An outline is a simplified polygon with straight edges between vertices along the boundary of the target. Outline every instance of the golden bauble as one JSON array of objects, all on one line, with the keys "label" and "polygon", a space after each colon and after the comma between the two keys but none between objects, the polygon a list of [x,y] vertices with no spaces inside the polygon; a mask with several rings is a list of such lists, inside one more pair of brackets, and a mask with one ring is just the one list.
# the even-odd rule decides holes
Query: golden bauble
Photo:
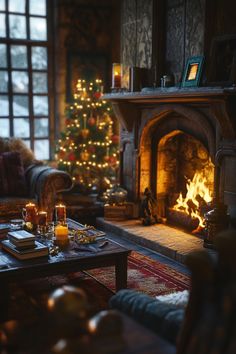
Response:
[{"label": "golden bauble", "polygon": [[99,336],[108,335],[118,335],[122,333],[123,328],[123,324],[122,319],[119,313],[115,310],[105,310],[100,312],[91,318],[88,323],[88,329],[91,334]]},{"label": "golden bauble", "polygon": [[87,297],[85,293],[82,289],[69,285],[65,285],[52,292],[48,299],[47,306],[50,312],[57,316],[61,320],[65,319],[67,323],[69,318],[73,318],[82,319],[86,318],[88,310],[88,302]]}]

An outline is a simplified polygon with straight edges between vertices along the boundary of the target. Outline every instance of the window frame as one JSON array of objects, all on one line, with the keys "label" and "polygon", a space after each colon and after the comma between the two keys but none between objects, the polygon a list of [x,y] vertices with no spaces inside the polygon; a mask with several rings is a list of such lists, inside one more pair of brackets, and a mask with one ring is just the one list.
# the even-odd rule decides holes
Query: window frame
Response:
[{"label": "window frame", "polygon": [[[24,14],[20,13],[26,17],[26,39],[10,38],[9,15],[12,14],[21,15],[17,12],[8,11],[9,7],[9,0],[5,0],[5,10],[0,12],[6,15],[6,37],[0,37],[0,44],[6,44],[6,52],[7,68],[0,68],[1,71],[8,71],[8,88],[7,92],[1,92],[0,95],[7,96],[9,101],[9,114],[6,116],[1,115],[0,119],[4,118],[9,120],[9,137],[14,137],[14,119],[18,119],[13,114],[13,99],[15,95],[20,96],[27,95],[29,100],[29,112],[28,116],[21,115],[19,118],[28,118],[30,127],[29,130],[29,137],[22,137],[21,139],[29,142],[30,148],[34,151],[36,141],[48,140],[49,148],[48,154],[51,161],[52,157],[52,144],[55,139],[55,124],[54,115],[55,107],[54,64],[54,49],[53,45],[54,33],[54,26],[53,5],[54,1],[46,1],[46,15],[31,15],[29,12],[29,0],[26,0],[26,10]],[[30,39],[30,17],[41,18],[46,18],[47,40],[35,40]],[[11,61],[11,45],[19,45],[26,46],[27,50],[27,68],[13,68]],[[45,47],[47,50],[47,69],[33,69],[32,64],[32,47]],[[13,88],[12,71],[20,71],[28,73],[28,91],[23,93],[13,92]],[[33,73],[39,73],[41,72],[47,74],[47,93],[39,93],[33,92]],[[46,96],[48,103],[48,114],[38,116],[33,113],[33,96]],[[42,118],[43,119],[48,118],[48,131],[47,135],[40,137],[35,136],[35,121]]]}]

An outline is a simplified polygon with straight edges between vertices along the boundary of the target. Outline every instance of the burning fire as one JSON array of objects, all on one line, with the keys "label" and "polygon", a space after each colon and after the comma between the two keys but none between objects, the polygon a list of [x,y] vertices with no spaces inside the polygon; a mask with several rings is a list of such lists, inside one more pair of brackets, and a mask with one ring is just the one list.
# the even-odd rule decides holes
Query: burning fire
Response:
[{"label": "burning fire", "polygon": [[200,214],[200,206],[204,203],[209,203],[212,199],[211,193],[207,185],[207,180],[203,173],[198,171],[195,174],[192,180],[188,180],[186,185],[187,191],[185,199],[181,192],[176,202],[176,203],[172,209],[187,213],[191,218],[197,218],[199,221],[199,227],[204,227],[204,218]]}]

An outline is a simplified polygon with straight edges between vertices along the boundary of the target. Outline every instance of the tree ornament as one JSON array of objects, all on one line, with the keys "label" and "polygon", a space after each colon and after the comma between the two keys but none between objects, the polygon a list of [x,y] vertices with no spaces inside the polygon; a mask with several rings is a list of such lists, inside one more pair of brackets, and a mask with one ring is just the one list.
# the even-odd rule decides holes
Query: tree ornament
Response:
[{"label": "tree ornament", "polygon": [[98,99],[97,100],[101,97],[102,93],[97,91],[97,92],[94,93],[94,98]]},{"label": "tree ornament", "polygon": [[90,154],[86,151],[82,151],[84,152],[81,152],[80,156],[83,162],[84,161],[88,161],[90,156]]},{"label": "tree ornament", "polygon": [[110,156],[109,158],[109,162],[111,166],[115,166],[117,162],[117,158],[113,156]]},{"label": "tree ornament", "polygon": [[93,153],[91,154],[95,153],[96,149],[94,145],[89,145],[87,150],[91,153]]},{"label": "tree ornament", "polygon": [[107,154],[104,158],[105,163],[106,162],[109,162],[110,160],[110,156],[108,155]]},{"label": "tree ornament", "polygon": [[74,152],[72,152],[68,154],[68,160],[71,161],[75,161],[76,160],[76,156],[75,156]]},{"label": "tree ornament", "polygon": [[88,130],[90,129],[82,129],[81,131],[81,135],[85,140],[88,136],[90,131]]},{"label": "tree ornament", "polygon": [[111,121],[111,118],[108,113],[105,112],[103,115],[103,119],[108,125]]},{"label": "tree ornament", "polygon": [[112,143],[117,144],[119,143],[119,136],[115,134],[111,137],[111,139]]},{"label": "tree ornament", "polygon": [[96,119],[94,117],[90,117],[88,120],[88,125],[90,126],[94,126],[96,123]]}]

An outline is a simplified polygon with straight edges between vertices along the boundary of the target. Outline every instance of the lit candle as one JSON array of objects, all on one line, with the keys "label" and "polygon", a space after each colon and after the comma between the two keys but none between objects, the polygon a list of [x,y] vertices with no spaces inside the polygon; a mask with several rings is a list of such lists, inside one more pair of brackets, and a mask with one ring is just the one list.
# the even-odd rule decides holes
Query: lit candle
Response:
[{"label": "lit candle", "polygon": [[23,216],[25,222],[31,222],[32,224],[36,224],[37,213],[37,209],[35,204],[30,202],[31,203],[26,204],[25,207],[22,212]]},{"label": "lit candle", "polygon": [[60,225],[56,225],[55,230],[55,234],[56,240],[58,244],[58,245],[62,246],[67,245],[69,240],[68,235],[68,227],[67,225],[63,225],[59,224]]},{"label": "lit candle", "polygon": [[114,87],[119,88],[121,87],[121,75],[117,72],[115,72],[114,79]]},{"label": "lit candle", "polygon": [[119,63],[113,63],[112,70],[112,87],[115,88],[121,88],[121,79],[122,73],[121,75],[122,69],[122,65]]},{"label": "lit candle", "polygon": [[66,209],[65,205],[61,204],[55,206],[56,212],[56,221],[59,222],[65,223],[66,219]]}]

